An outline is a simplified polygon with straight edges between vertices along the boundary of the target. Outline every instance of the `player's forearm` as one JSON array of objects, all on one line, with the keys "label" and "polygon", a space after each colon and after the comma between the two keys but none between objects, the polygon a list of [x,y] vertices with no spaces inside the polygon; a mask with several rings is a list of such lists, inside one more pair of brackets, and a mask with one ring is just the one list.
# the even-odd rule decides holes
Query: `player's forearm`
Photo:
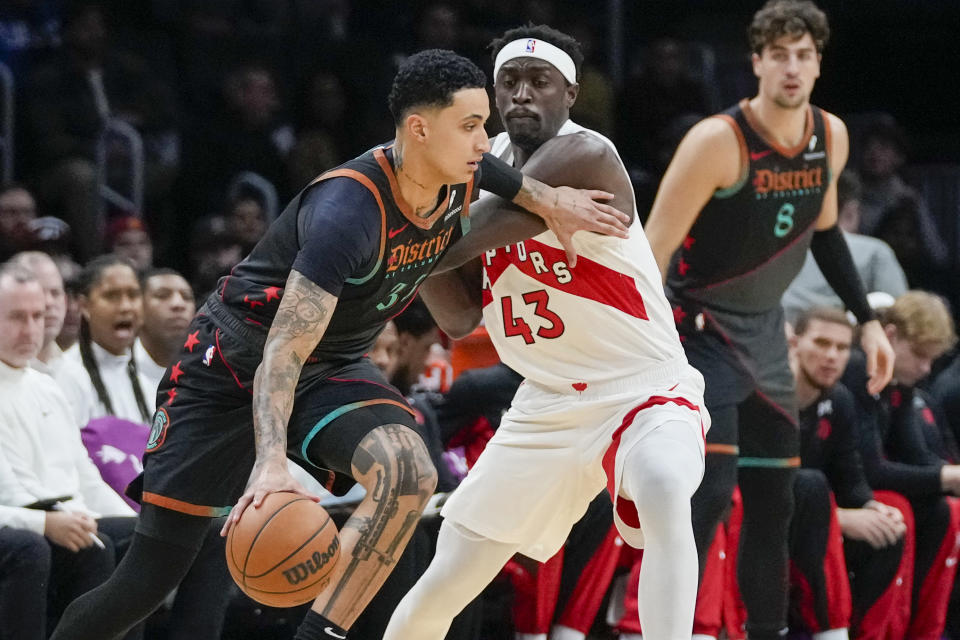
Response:
[{"label": "player's forearm", "polygon": [[304,363],[324,334],[338,299],[294,270],[288,278],[283,297],[264,346],[264,357],[255,375],[253,393],[253,411],[257,462],[277,462],[285,457],[287,424],[292,411],[296,388]]},{"label": "player's forearm", "polygon": [[258,369],[254,379],[253,402],[255,449],[258,463],[276,463],[283,460],[286,454],[286,426],[292,411],[296,385],[302,368],[303,363],[295,353],[288,352],[287,357],[279,356],[263,362]]},{"label": "player's forearm", "polygon": [[487,198],[472,205],[470,213],[470,232],[449,247],[434,272],[441,273],[461,266],[488,251],[527,239],[546,230],[546,225],[540,218],[526,211],[517,208],[501,198]]},{"label": "player's forearm", "polygon": [[523,181],[520,189],[516,195],[512,200],[513,203],[543,218],[543,212],[547,206],[555,207],[558,202],[559,196],[555,189],[536,179],[528,175],[523,175]]},{"label": "player's forearm", "polygon": [[861,279],[858,273],[848,246],[841,232],[836,225],[826,229],[815,232],[811,243],[811,253],[829,285],[861,324],[871,321],[875,316],[868,302]]},{"label": "player's forearm", "polygon": [[451,338],[458,339],[469,335],[479,324],[482,318],[482,304],[480,274],[482,268],[477,259],[473,262],[450,272],[432,275],[420,286],[419,293],[439,326]]}]

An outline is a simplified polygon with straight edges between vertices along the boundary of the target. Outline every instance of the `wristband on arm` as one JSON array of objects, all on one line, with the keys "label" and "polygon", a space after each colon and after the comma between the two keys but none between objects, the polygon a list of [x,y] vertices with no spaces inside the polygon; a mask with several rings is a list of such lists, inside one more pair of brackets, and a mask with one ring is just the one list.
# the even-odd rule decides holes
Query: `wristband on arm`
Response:
[{"label": "wristband on arm", "polygon": [[844,303],[848,310],[852,312],[860,325],[877,318],[876,317],[866,297],[863,284],[857,272],[847,243],[838,227],[834,225],[828,229],[814,232],[811,244],[811,251],[827,282]]},{"label": "wristband on arm", "polygon": [[522,172],[489,153],[485,153],[480,164],[480,188],[493,193],[509,201],[513,200],[522,188],[523,176]]}]

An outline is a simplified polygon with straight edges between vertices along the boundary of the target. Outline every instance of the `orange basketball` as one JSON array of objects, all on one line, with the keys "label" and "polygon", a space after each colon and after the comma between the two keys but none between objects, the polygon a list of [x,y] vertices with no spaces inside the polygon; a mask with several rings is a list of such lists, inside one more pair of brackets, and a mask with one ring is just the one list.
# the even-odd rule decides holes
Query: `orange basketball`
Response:
[{"label": "orange basketball", "polygon": [[231,528],[226,541],[226,557],[229,570],[233,578],[242,591],[258,602],[272,607],[293,607],[313,600],[326,585],[339,556],[340,542],[337,529],[329,515],[320,505],[303,496],[287,492],[269,494],[258,509],[248,505],[237,523]]}]

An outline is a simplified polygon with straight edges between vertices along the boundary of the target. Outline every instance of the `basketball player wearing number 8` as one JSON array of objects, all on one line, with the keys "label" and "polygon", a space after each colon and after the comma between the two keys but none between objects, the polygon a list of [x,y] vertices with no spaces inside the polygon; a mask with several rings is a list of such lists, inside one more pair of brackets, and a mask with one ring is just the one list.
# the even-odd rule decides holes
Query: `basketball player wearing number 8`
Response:
[{"label": "basketball player wearing number 8", "polygon": [[[452,248],[441,267],[465,261],[481,246],[502,246],[459,270],[430,277],[421,292],[443,329],[459,334],[467,332],[462,311],[472,300],[478,322],[481,306],[487,329],[503,361],[526,377],[497,431],[470,472],[445,505],[435,560],[394,612],[384,640],[441,640],[456,614],[481,591],[515,552],[543,562],[555,554],[597,493],[608,489],[614,502],[614,519],[625,542],[644,547],[646,561],[640,583],[641,616],[652,639],[690,638],[697,584],[697,559],[690,518],[690,499],[702,476],[704,434],[710,423],[702,401],[703,379],[684,356],[652,253],[635,216],[629,240],[582,234],[576,237],[580,257],[576,266],[568,265],[555,235],[528,217],[529,232],[511,238],[501,225],[475,225],[463,242]],[[568,119],[578,92],[577,74],[583,58],[575,39],[545,26],[512,29],[493,44],[496,104],[507,130],[492,141],[492,153],[547,184],[594,184],[614,194],[614,205],[634,215],[635,205],[630,179],[612,142]],[[479,211],[503,201],[483,196],[474,206]]]},{"label": "basketball player wearing number 8", "polygon": [[679,332],[689,361],[706,377],[705,400],[714,422],[708,438],[705,477],[693,501],[694,528],[702,564],[722,512],[727,508],[738,474],[744,509],[738,579],[748,613],[747,634],[754,639],[779,637],[786,629],[788,566],[787,538],[792,510],[793,473],[800,460],[793,378],[788,367],[781,296],[802,265],[808,246],[831,286],[862,324],[861,341],[869,362],[869,391],[878,392],[891,377],[893,354],[880,326],[872,315],[848,249],[838,229],[835,177],[840,175],[848,156],[848,136],[842,120],[808,103],[829,33],[826,16],[810,1],[772,0],[756,13],[749,30],[753,70],[759,81],[758,95],[694,126],[679,146],[659,188],[646,230],[656,261],[665,275]]}]

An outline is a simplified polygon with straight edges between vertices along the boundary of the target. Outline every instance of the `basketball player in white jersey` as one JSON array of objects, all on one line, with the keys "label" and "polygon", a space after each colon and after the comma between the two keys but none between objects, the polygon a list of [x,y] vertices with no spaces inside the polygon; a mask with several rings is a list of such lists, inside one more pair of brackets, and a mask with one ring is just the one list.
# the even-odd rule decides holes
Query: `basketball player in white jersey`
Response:
[{"label": "basketball player in white jersey", "polygon": [[[639,597],[644,636],[654,640],[690,639],[699,568],[691,525],[690,500],[703,474],[704,437],[710,421],[702,403],[703,377],[686,360],[661,283],[660,273],[636,216],[631,183],[614,146],[606,138],[569,121],[569,110],[578,95],[577,74],[583,58],[575,39],[541,25],[511,30],[493,44],[496,103],[507,130],[493,141],[493,153],[547,183],[587,183],[615,194],[614,206],[635,216],[629,240],[578,234],[578,259],[572,266],[555,236],[531,219],[526,239],[482,255],[482,306],[486,327],[503,361],[526,377],[501,425],[472,470],[445,505],[436,555],[428,570],[397,607],[384,640],[442,640],[454,616],[488,584],[515,552],[545,562],[562,546],[572,526],[599,492],[608,489],[614,500],[614,518],[623,540],[645,550]],[[473,293],[479,311],[479,279],[470,292],[469,264],[464,269],[428,279],[420,291],[443,328],[458,334],[470,329],[464,321],[464,301]],[[490,240],[509,234],[502,218],[496,227],[474,228],[445,259],[447,266],[467,261],[471,247],[498,246]],[[485,196],[474,206],[503,206],[501,201]]]}]

